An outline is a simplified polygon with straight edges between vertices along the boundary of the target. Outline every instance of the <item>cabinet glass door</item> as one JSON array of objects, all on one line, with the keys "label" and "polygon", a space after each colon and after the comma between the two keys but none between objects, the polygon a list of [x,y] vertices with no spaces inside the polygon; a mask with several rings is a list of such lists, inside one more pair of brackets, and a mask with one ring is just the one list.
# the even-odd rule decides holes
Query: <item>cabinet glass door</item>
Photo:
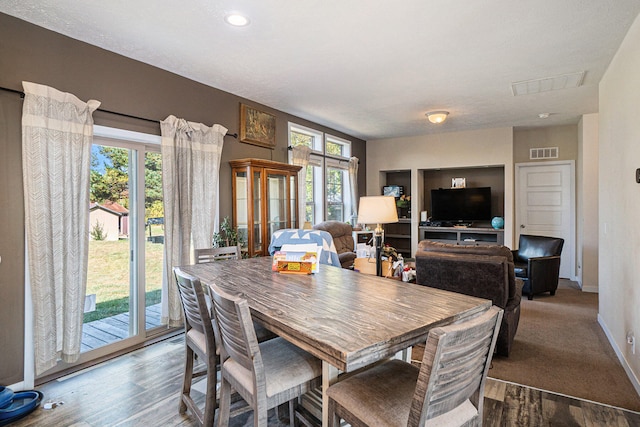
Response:
[{"label": "cabinet glass door", "polygon": [[276,231],[284,228],[288,228],[289,224],[287,197],[288,196],[287,183],[287,175],[279,173],[267,172],[267,219],[269,238]]},{"label": "cabinet glass door", "polygon": [[262,173],[259,171],[253,171],[253,186],[252,184],[253,198],[253,251],[252,255],[263,255],[263,247],[262,210],[261,208],[262,202],[261,193],[262,195],[261,186],[261,177]]},{"label": "cabinet glass door", "polygon": [[244,251],[248,250],[248,226],[249,222],[248,217],[248,204],[247,171],[235,171],[235,180],[236,202],[235,207],[236,221],[236,225],[239,237],[242,244],[242,250]]}]

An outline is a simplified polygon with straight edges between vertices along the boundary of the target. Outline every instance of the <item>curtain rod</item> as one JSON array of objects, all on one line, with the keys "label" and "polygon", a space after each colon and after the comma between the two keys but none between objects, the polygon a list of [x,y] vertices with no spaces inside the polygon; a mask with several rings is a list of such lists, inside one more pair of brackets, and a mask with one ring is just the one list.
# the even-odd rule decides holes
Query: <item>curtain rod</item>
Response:
[{"label": "curtain rod", "polygon": [[[131,115],[124,113],[117,112],[99,108],[96,110],[106,113],[134,119],[141,120],[154,123],[160,123],[160,121],[152,119]],[[19,94],[21,98],[24,98],[25,96],[24,92],[17,90],[4,87],[0,86],[0,89],[12,93]],[[231,133],[227,132],[225,136],[230,136],[237,139],[239,134],[235,133]]]}]

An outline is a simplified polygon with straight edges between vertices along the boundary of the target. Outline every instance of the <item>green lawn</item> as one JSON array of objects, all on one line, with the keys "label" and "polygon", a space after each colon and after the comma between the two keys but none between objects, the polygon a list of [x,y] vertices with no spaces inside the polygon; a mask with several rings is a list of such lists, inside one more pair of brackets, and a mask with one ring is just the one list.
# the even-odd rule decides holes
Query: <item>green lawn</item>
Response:
[{"label": "green lawn", "polygon": [[[89,240],[89,257],[87,287],[87,295],[96,293],[96,311],[84,314],[84,322],[92,321],[129,311],[129,298],[130,284],[129,240],[109,241],[99,241]],[[146,257],[146,306],[160,303],[160,298],[162,274],[163,244],[147,242],[145,243]],[[153,235],[162,234],[157,232],[153,229]]]}]

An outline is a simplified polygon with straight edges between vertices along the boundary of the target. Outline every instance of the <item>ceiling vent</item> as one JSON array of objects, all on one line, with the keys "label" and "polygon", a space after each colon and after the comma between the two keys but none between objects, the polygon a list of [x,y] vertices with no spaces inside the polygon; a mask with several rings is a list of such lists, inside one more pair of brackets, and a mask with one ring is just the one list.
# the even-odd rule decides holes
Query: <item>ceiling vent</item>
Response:
[{"label": "ceiling vent", "polygon": [[530,160],[549,159],[558,159],[558,147],[547,147],[545,148],[534,148],[530,149]]},{"label": "ceiling vent", "polygon": [[585,72],[581,70],[581,72],[559,75],[559,76],[515,82],[510,85],[514,96],[525,95],[551,91],[578,87],[582,85]]}]

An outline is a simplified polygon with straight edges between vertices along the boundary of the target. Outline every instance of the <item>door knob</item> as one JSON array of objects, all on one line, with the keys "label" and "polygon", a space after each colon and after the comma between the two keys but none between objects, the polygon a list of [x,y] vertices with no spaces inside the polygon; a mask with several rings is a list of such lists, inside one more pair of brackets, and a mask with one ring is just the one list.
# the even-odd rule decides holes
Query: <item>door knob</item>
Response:
[{"label": "door knob", "polygon": [[523,224],[521,224],[520,227],[521,228],[523,229],[527,227]]}]

